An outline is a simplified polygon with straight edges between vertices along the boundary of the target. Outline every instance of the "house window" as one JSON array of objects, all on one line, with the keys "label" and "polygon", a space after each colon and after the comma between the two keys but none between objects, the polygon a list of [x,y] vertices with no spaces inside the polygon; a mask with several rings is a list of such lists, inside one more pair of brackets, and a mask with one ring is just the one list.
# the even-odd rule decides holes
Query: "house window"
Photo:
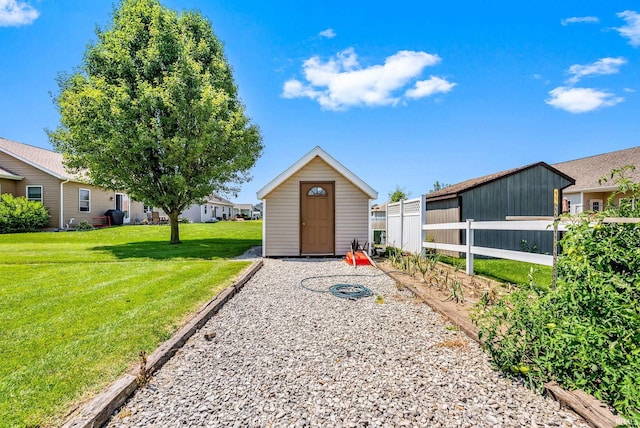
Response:
[{"label": "house window", "polygon": [[591,209],[591,211],[596,212],[600,212],[602,209],[602,200],[595,200],[595,199],[590,201]]},{"label": "house window", "polygon": [[27,199],[30,201],[36,201],[43,202],[43,190],[42,186],[26,186],[26,191]]},{"label": "house window", "polygon": [[207,214],[207,206],[205,203],[204,208],[204,214]]},{"label": "house window", "polygon": [[85,189],[81,188],[80,190],[79,188],[79,212],[90,212],[90,206],[91,192],[89,189]]},{"label": "house window", "polygon": [[327,193],[325,189],[321,187],[317,186],[313,187],[308,191],[307,196],[317,196],[321,197],[323,196],[327,196]]}]

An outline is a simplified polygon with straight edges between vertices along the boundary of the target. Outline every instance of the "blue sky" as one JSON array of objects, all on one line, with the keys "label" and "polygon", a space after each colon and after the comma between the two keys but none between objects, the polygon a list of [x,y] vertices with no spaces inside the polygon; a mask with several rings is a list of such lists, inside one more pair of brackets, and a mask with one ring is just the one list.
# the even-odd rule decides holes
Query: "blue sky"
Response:
[{"label": "blue sky", "polygon": [[[226,0],[163,0],[164,5],[177,10],[197,9],[207,18],[222,41],[249,116],[262,130],[266,150],[252,172],[254,179],[243,186],[238,202],[255,202],[255,192],[318,144],[379,192],[381,202],[399,185],[414,196],[430,191],[435,181],[452,184],[471,178],[540,161],[553,163],[640,145],[640,1],[550,1],[526,2],[502,1],[325,1],[321,2]],[[56,75],[80,65],[86,45],[95,38],[95,28],[109,26],[113,2],[98,0],[0,0],[0,137],[50,149],[44,128],[55,128],[59,119],[49,94],[57,92]]]}]

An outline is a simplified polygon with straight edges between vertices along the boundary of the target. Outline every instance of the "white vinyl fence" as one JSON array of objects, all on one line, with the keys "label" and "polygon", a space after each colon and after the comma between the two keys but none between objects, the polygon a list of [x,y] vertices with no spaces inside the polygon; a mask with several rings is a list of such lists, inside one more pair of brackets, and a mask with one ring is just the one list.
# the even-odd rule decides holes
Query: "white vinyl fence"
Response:
[{"label": "white vinyl fence", "polygon": [[[465,230],[466,236],[466,245],[431,242],[423,242],[422,247],[431,249],[453,251],[466,254],[466,273],[473,276],[473,261],[474,255],[481,255],[490,257],[514,260],[549,266],[554,266],[554,257],[550,255],[485,247],[474,246],[474,230],[543,231],[554,232],[554,222],[549,220],[502,221],[485,221],[477,222],[470,219],[465,222],[432,224],[423,225],[423,230]],[[562,224],[556,224],[557,231],[563,231],[567,228]]]},{"label": "white vinyl fence", "polygon": [[418,198],[391,203],[387,205],[386,243],[389,246],[400,248],[404,251],[418,253],[422,251],[424,236],[423,226],[425,222],[426,214],[426,207],[425,194]]}]

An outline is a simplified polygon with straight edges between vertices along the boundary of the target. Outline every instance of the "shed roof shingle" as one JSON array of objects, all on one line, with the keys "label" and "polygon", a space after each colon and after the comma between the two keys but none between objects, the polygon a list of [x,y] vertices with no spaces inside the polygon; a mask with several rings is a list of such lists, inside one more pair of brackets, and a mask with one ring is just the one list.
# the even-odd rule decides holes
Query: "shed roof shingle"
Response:
[{"label": "shed roof shingle", "polygon": [[460,193],[494,181],[507,176],[538,166],[542,166],[555,172],[572,182],[574,181],[571,176],[549,165],[544,162],[539,162],[495,173],[467,180],[447,187],[438,191],[427,194],[426,197],[427,201],[434,201],[446,199],[457,196]]}]

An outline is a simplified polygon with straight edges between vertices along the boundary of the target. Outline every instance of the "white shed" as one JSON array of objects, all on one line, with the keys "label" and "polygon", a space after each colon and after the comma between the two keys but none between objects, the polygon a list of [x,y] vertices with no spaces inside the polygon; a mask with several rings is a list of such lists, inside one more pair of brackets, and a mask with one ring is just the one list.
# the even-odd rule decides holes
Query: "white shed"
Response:
[{"label": "white shed", "polygon": [[257,192],[257,196],[263,203],[263,257],[296,256],[336,256],[345,255],[351,248],[351,243],[355,238],[362,244],[369,240],[370,233],[369,210],[371,201],[377,198],[377,192],[321,148],[316,147]]}]

